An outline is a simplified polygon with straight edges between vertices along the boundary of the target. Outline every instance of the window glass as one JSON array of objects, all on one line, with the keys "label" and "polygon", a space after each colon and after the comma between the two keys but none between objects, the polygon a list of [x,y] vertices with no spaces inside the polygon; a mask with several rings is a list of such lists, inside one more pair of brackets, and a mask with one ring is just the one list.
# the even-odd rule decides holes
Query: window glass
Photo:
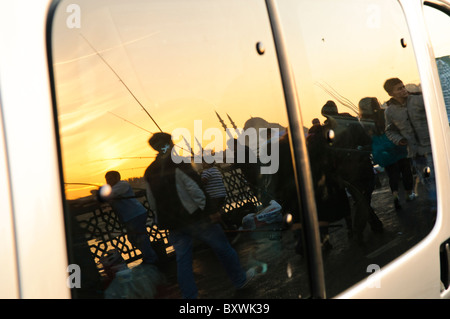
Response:
[{"label": "window glass", "polygon": [[[164,298],[195,297],[224,298],[306,298],[310,295],[308,276],[299,227],[286,228],[287,215],[298,226],[300,220],[287,133],[287,117],[279,72],[266,8],[263,1],[220,0],[176,1],[99,0],[71,1],[59,3],[53,22],[52,51],[56,84],[58,125],[64,181],[70,262],[80,266],[83,275],[80,287],[73,285],[75,297]],[[219,212],[220,218],[212,230],[204,211]],[[157,254],[159,270],[147,265],[154,262],[152,251]],[[190,246],[193,246],[193,271],[190,270]],[[239,289],[255,272],[255,276],[245,289]],[[205,240],[190,240],[191,231]],[[144,205],[144,228],[139,220]],[[168,138],[160,132],[170,133],[172,138]],[[207,244],[212,244],[218,258]],[[167,282],[162,284],[161,272]]]},{"label": "window glass", "polygon": [[424,6],[424,15],[429,31],[429,33],[436,59],[436,62],[440,79],[449,122],[450,124],[450,39],[444,35],[450,31],[450,19],[447,14],[435,8]]},{"label": "window glass", "polygon": [[[324,0],[320,1],[278,1],[296,81],[310,159],[321,233],[327,296],[332,297],[378,270],[416,244],[428,234],[434,225],[436,210],[436,198],[431,148],[427,123],[420,86],[420,80],[406,23],[398,1],[339,1]],[[400,79],[387,82],[389,93],[384,89],[385,81],[392,78]]]}]

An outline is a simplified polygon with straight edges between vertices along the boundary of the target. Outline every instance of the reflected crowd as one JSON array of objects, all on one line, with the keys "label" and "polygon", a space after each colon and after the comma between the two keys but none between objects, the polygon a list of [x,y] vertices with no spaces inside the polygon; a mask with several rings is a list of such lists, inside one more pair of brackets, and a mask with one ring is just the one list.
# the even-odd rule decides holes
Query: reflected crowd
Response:
[{"label": "reflected crowd", "polygon": [[[210,262],[196,261],[198,241],[210,247],[225,273],[234,296],[252,296],[270,281],[267,276],[274,269],[278,269],[285,253],[305,259],[302,223],[302,204],[297,195],[297,185],[295,181],[288,129],[255,150],[241,144],[237,139],[233,139],[233,158],[225,157],[223,163],[203,161],[199,166],[195,163],[175,163],[171,157],[174,146],[171,135],[163,132],[152,134],[148,145],[159,153],[145,172],[146,201],[153,218],[153,224],[169,232],[168,243],[174,249],[177,285],[181,298],[192,299],[210,288],[198,283],[198,264],[206,275]],[[336,103],[330,99],[322,106],[321,115],[325,119],[322,124],[318,117],[312,120],[312,126],[305,132],[318,218],[321,244],[324,252],[331,251],[340,246],[343,238],[359,247],[364,247],[376,238],[368,233],[367,228],[374,234],[384,234],[386,215],[406,213],[411,214],[424,205],[426,211],[433,217],[436,207],[436,195],[430,143],[422,95],[408,92],[400,79],[394,78],[386,81],[384,86],[391,99],[382,106],[376,97],[363,97],[358,104],[358,116],[340,112]],[[166,252],[156,251],[154,242],[150,242],[147,227],[147,209],[136,197],[130,185],[120,178],[120,172],[110,170],[105,177],[111,191],[100,190],[97,194],[98,200],[111,206],[126,231],[128,242],[143,255],[141,265],[129,268],[116,250],[109,251],[99,260],[110,280],[104,296],[108,298],[165,298],[161,288],[168,285]],[[279,154],[279,170],[274,174],[261,174],[258,152],[264,147],[269,149],[269,143],[277,143]],[[375,191],[388,188],[391,197],[380,197]],[[245,150],[245,162],[238,161],[238,149]],[[423,205],[405,205],[418,199],[425,201]],[[292,263],[290,259],[286,263],[288,267],[289,279],[292,275]],[[332,236],[337,228],[347,236],[343,237]],[[232,183],[230,172],[239,177]]]}]

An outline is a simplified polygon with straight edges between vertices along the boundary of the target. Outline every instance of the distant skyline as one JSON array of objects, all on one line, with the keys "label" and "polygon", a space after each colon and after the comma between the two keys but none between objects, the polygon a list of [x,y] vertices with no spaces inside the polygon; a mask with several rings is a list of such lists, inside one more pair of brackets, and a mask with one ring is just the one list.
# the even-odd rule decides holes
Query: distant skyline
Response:
[{"label": "distant skyline", "polygon": [[[149,113],[162,130],[170,133],[179,128],[186,128],[193,133],[195,120],[202,120],[203,130],[221,127],[216,111],[231,128],[228,116],[242,129],[250,117],[259,117],[283,127],[288,126],[286,109],[273,40],[264,2],[244,2],[239,0],[201,1],[204,10],[197,10],[186,1],[180,0],[167,1],[67,0],[60,3],[53,22],[52,41],[60,134],[61,138],[64,178],[67,183],[103,184],[105,172],[113,169],[121,171],[124,178],[141,176],[156,154],[148,145],[150,134],[160,130],[144,111]],[[323,122],[320,110],[327,100],[335,100],[340,112],[352,112],[335,97],[339,96],[341,100],[354,105],[364,96],[375,96],[382,102],[388,98],[382,87],[383,81],[390,76],[398,76],[408,83],[420,84],[406,25],[397,15],[401,11],[397,2],[360,0],[354,2],[355,12],[345,12],[336,1],[297,1],[287,0],[279,3],[281,15],[285,24],[287,42],[297,83],[303,121],[306,128],[316,116]],[[67,25],[71,14],[67,8],[76,3],[80,9],[80,26],[71,28]],[[84,194],[93,188],[66,187],[66,195],[71,198]],[[255,46],[259,41],[266,48],[263,55],[258,54]],[[400,47],[399,40],[404,37],[409,45],[406,49]],[[356,29],[351,25],[361,25],[361,30]],[[186,147],[185,143],[179,140],[180,147]],[[205,140],[203,147],[211,141]]]},{"label": "distant skyline", "polygon": [[[258,17],[266,17],[264,2],[244,6],[240,0],[204,1],[205,10],[210,10],[211,15],[195,9],[185,1],[92,1],[62,1],[55,16],[53,36],[53,51],[65,178],[65,182],[103,183],[106,170],[116,169],[123,172],[124,178],[143,175],[144,169],[132,169],[148,166],[152,160],[143,158],[156,155],[148,144],[150,133],[160,131],[145,113],[117,77],[94,51],[98,51],[111,66],[164,131],[170,133],[179,128],[185,128],[193,132],[195,120],[202,120],[203,130],[221,127],[215,113],[230,114],[238,127],[243,127],[245,121],[252,116],[259,116],[287,126],[287,119],[276,57],[268,22],[262,28]],[[67,6],[76,2],[81,9],[81,28],[66,28],[66,21],[69,15],[66,11]],[[255,48],[256,41],[264,42],[266,49],[265,55],[258,55]],[[76,186],[65,188],[71,198],[90,189],[76,191]],[[121,157],[141,157],[141,159],[104,160]],[[181,148],[186,146],[183,141],[176,141]],[[93,50],[87,42],[92,42]],[[204,147],[210,141],[204,141]]]}]

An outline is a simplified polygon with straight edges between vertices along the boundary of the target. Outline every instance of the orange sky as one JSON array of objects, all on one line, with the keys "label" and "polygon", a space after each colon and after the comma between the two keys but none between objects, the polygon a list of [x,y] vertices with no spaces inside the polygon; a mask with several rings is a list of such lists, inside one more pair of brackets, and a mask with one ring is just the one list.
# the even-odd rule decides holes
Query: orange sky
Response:
[{"label": "orange sky", "polygon": [[[86,42],[85,37],[111,66],[165,132],[171,132],[177,128],[186,128],[193,132],[194,120],[202,120],[203,131],[209,128],[222,128],[216,116],[216,110],[231,128],[227,113],[241,129],[250,117],[261,117],[271,122],[287,126],[287,120],[278,68],[264,2],[250,2],[250,6],[239,0],[203,1],[202,11],[185,1],[82,1],[62,1],[56,14],[53,33],[53,52],[56,81],[58,110],[65,182],[103,184],[105,172],[112,169],[119,170],[124,178],[141,176],[155,154],[147,143],[150,133],[159,130],[115,75]],[[399,76],[407,83],[419,83],[411,44],[405,49],[397,45],[401,37],[409,38],[406,27],[396,13],[401,9],[397,4],[391,7],[392,1],[359,1],[355,2],[355,13],[343,11],[335,1],[312,1],[306,2],[280,1],[280,12],[283,18],[287,43],[292,55],[292,63],[297,81],[305,126],[309,126],[313,117],[320,117],[321,106],[329,99],[335,99],[322,88],[327,85],[356,105],[364,96],[376,96],[382,102],[389,98],[382,88],[385,78]],[[67,6],[74,3],[80,6],[80,28],[67,28]],[[86,195],[95,187],[72,185],[65,188],[68,199]],[[265,55],[258,55],[254,46],[260,40],[266,47]],[[338,103],[340,112],[349,111]],[[204,140],[203,147],[212,141]],[[310,12],[321,12],[317,16]]]}]

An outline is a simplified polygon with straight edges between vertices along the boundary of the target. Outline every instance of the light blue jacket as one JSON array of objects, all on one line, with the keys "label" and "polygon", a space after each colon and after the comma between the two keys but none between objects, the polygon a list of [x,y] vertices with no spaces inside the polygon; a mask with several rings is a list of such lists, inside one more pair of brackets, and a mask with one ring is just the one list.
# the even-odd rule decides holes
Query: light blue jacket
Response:
[{"label": "light blue jacket", "polygon": [[121,180],[112,187],[112,193],[111,198],[109,202],[113,209],[115,213],[119,215],[120,220],[123,222],[127,222],[132,219],[143,214],[147,214],[147,209],[135,198],[135,194],[131,186],[128,182]]},{"label": "light blue jacket", "polygon": [[401,139],[405,138],[408,143],[408,157],[414,157],[417,155],[425,155],[431,153],[431,146],[426,114],[422,94],[410,94],[407,98],[406,103],[401,106],[396,100],[392,99],[386,103],[387,107],[385,111],[386,129],[386,136],[394,143],[398,145]]}]

